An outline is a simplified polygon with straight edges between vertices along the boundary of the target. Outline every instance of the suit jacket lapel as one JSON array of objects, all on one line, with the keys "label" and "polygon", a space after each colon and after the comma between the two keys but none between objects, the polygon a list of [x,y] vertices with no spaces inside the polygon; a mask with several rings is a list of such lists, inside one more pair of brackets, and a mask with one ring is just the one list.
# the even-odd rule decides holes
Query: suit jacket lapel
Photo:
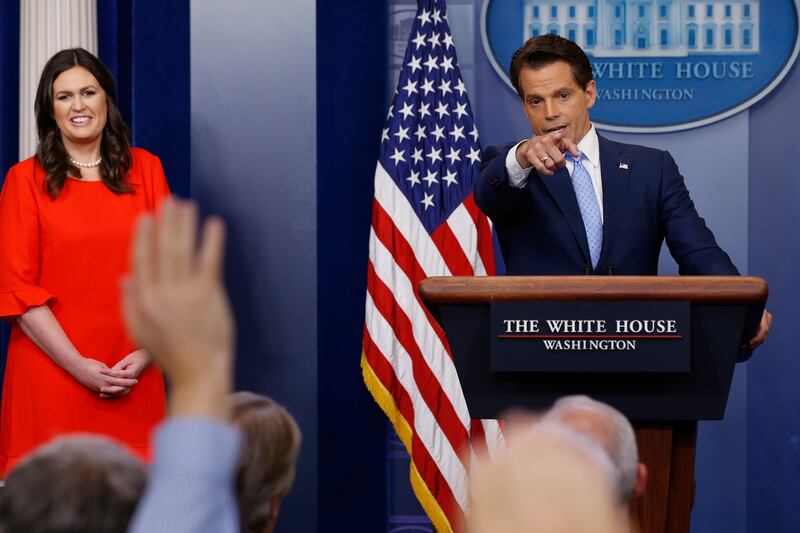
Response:
[{"label": "suit jacket lapel", "polygon": [[588,243],[582,218],[569,173],[566,168],[560,168],[551,176],[540,175],[540,177],[568,223],[581,250],[587,263],[590,263],[590,257]]},{"label": "suit jacket lapel", "polygon": [[631,161],[625,157],[624,150],[619,150],[615,144],[599,136],[600,159],[603,194],[603,212],[604,216],[603,233],[603,243],[598,265],[602,265],[606,263],[619,222],[621,212],[624,207],[631,169]]}]

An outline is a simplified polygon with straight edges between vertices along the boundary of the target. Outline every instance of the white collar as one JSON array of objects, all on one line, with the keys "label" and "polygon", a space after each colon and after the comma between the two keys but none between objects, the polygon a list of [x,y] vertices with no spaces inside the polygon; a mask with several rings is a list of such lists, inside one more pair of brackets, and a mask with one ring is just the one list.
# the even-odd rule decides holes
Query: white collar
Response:
[{"label": "white collar", "polygon": [[595,128],[593,124],[591,124],[590,130],[587,132],[577,145],[578,150],[583,154],[591,165],[598,168],[600,159],[599,150],[599,139]]}]

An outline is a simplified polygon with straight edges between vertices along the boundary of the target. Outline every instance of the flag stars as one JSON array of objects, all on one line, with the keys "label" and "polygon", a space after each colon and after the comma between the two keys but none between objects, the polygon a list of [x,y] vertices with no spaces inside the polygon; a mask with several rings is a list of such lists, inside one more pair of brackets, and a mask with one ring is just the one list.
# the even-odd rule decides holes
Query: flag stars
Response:
[{"label": "flag stars", "polygon": [[442,161],[441,152],[443,151],[440,149],[434,149],[432,146],[430,152],[425,156],[427,157],[431,160],[431,164],[435,163],[437,161]]},{"label": "flag stars", "polygon": [[425,35],[418,32],[417,31],[416,37],[412,41],[416,46],[416,50],[419,50],[420,47],[425,47]]},{"label": "flag stars", "polygon": [[456,150],[456,149],[451,147],[449,152],[446,156],[446,158],[450,160],[451,165],[455,164],[456,161],[460,161],[461,159],[460,155],[460,150]]},{"label": "flag stars", "polygon": [[421,64],[421,57],[412,56],[412,60],[408,63],[407,62],[407,66],[411,68],[411,73],[414,74],[416,70],[420,70],[422,69]]},{"label": "flag stars", "polygon": [[407,102],[406,102],[403,107],[398,111],[403,115],[404,119],[408,119],[409,116],[413,116],[414,114],[412,106]]},{"label": "flag stars", "polygon": [[426,210],[430,207],[434,207],[433,196],[433,194],[429,194],[425,193],[422,202],[421,200],[421,204],[425,206],[424,209]]},{"label": "flag stars", "polygon": [[466,110],[466,102],[462,103],[458,103],[455,108],[453,112],[458,115],[458,118],[462,118],[463,116],[468,115],[468,114]]},{"label": "flag stars", "polygon": [[405,162],[404,154],[404,150],[402,151],[396,148],[394,150],[394,154],[389,158],[395,161],[395,165],[399,165],[400,162]]},{"label": "flag stars", "polygon": [[392,135],[396,137],[398,137],[398,142],[400,143],[401,142],[405,139],[410,139],[410,138],[408,134],[409,128],[407,127],[399,127],[398,131]]},{"label": "flag stars", "polygon": [[431,112],[429,111],[430,105],[430,103],[425,103],[420,106],[419,112],[420,116],[420,120],[427,116],[431,116]]},{"label": "flag stars", "polygon": [[463,96],[466,91],[466,88],[464,83],[462,79],[459,78],[458,81],[457,85],[455,86],[455,90],[459,91],[459,96]]},{"label": "flag stars", "polygon": [[434,69],[438,69],[438,65],[436,61],[436,57],[432,55],[427,58],[424,64],[428,70],[428,72],[430,72]]},{"label": "flag stars", "polygon": [[421,25],[419,26],[423,27],[427,23],[431,23],[431,12],[428,12],[430,11],[424,9],[421,14],[416,17],[417,19],[421,21]]},{"label": "flag stars", "polygon": [[452,62],[453,62],[453,57],[445,56],[440,66],[444,73],[447,74],[449,71],[454,69]]},{"label": "flag stars", "polygon": [[[477,144],[478,134],[470,113],[466,86],[460,75],[456,57],[454,39],[447,25],[447,17],[440,1],[419,2],[427,6],[416,14],[407,53],[389,112],[385,127],[381,133],[381,163],[404,192],[416,212],[426,225],[439,223],[446,214],[438,211],[448,208],[452,194],[467,194],[470,177],[477,169],[469,164],[480,163],[480,152]],[[419,192],[414,191],[419,184]],[[428,208],[433,208],[428,216]]]},{"label": "flag stars", "polygon": [[434,182],[435,183],[438,183],[437,174],[429,169],[426,174],[427,175],[421,179],[426,182],[428,187],[432,186]]},{"label": "flag stars", "polygon": [[454,124],[453,130],[448,134],[454,137],[453,141],[456,142],[460,139],[465,139],[465,136],[463,132],[464,128],[464,126],[456,127]]},{"label": "flag stars", "polygon": [[448,33],[446,33],[444,37],[442,42],[444,46],[445,46],[447,50],[454,46],[452,35]]},{"label": "flag stars", "polygon": [[418,84],[410,79],[408,79],[406,85],[401,89],[407,92],[407,96],[409,96],[413,93],[417,93],[418,91],[416,85]]},{"label": "flag stars", "polygon": [[448,187],[454,184],[458,184],[457,180],[456,179],[457,174],[451,170],[445,174],[442,178],[443,181],[446,182]]}]

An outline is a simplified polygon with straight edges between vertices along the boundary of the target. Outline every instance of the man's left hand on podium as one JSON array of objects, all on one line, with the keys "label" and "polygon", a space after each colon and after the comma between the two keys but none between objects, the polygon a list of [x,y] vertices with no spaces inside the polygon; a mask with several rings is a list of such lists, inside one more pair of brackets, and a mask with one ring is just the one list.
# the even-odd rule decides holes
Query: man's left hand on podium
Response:
[{"label": "man's left hand on podium", "polygon": [[742,350],[753,350],[762,344],[766,339],[770,330],[773,318],[770,312],[765,308],[756,335],[747,343],[742,346]]}]

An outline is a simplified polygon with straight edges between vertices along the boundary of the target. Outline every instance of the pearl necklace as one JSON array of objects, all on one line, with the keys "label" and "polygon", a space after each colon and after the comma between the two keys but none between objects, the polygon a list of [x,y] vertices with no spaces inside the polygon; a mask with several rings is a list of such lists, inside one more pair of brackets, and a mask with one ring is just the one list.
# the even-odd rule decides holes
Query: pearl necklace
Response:
[{"label": "pearl necklace", "polygon": [[69,162],[78,167],[85,168],[91,168],[99,166],[103,159],[101,155],[97,160],[90,162],[86,163],[80,162],[68,156]]}]

